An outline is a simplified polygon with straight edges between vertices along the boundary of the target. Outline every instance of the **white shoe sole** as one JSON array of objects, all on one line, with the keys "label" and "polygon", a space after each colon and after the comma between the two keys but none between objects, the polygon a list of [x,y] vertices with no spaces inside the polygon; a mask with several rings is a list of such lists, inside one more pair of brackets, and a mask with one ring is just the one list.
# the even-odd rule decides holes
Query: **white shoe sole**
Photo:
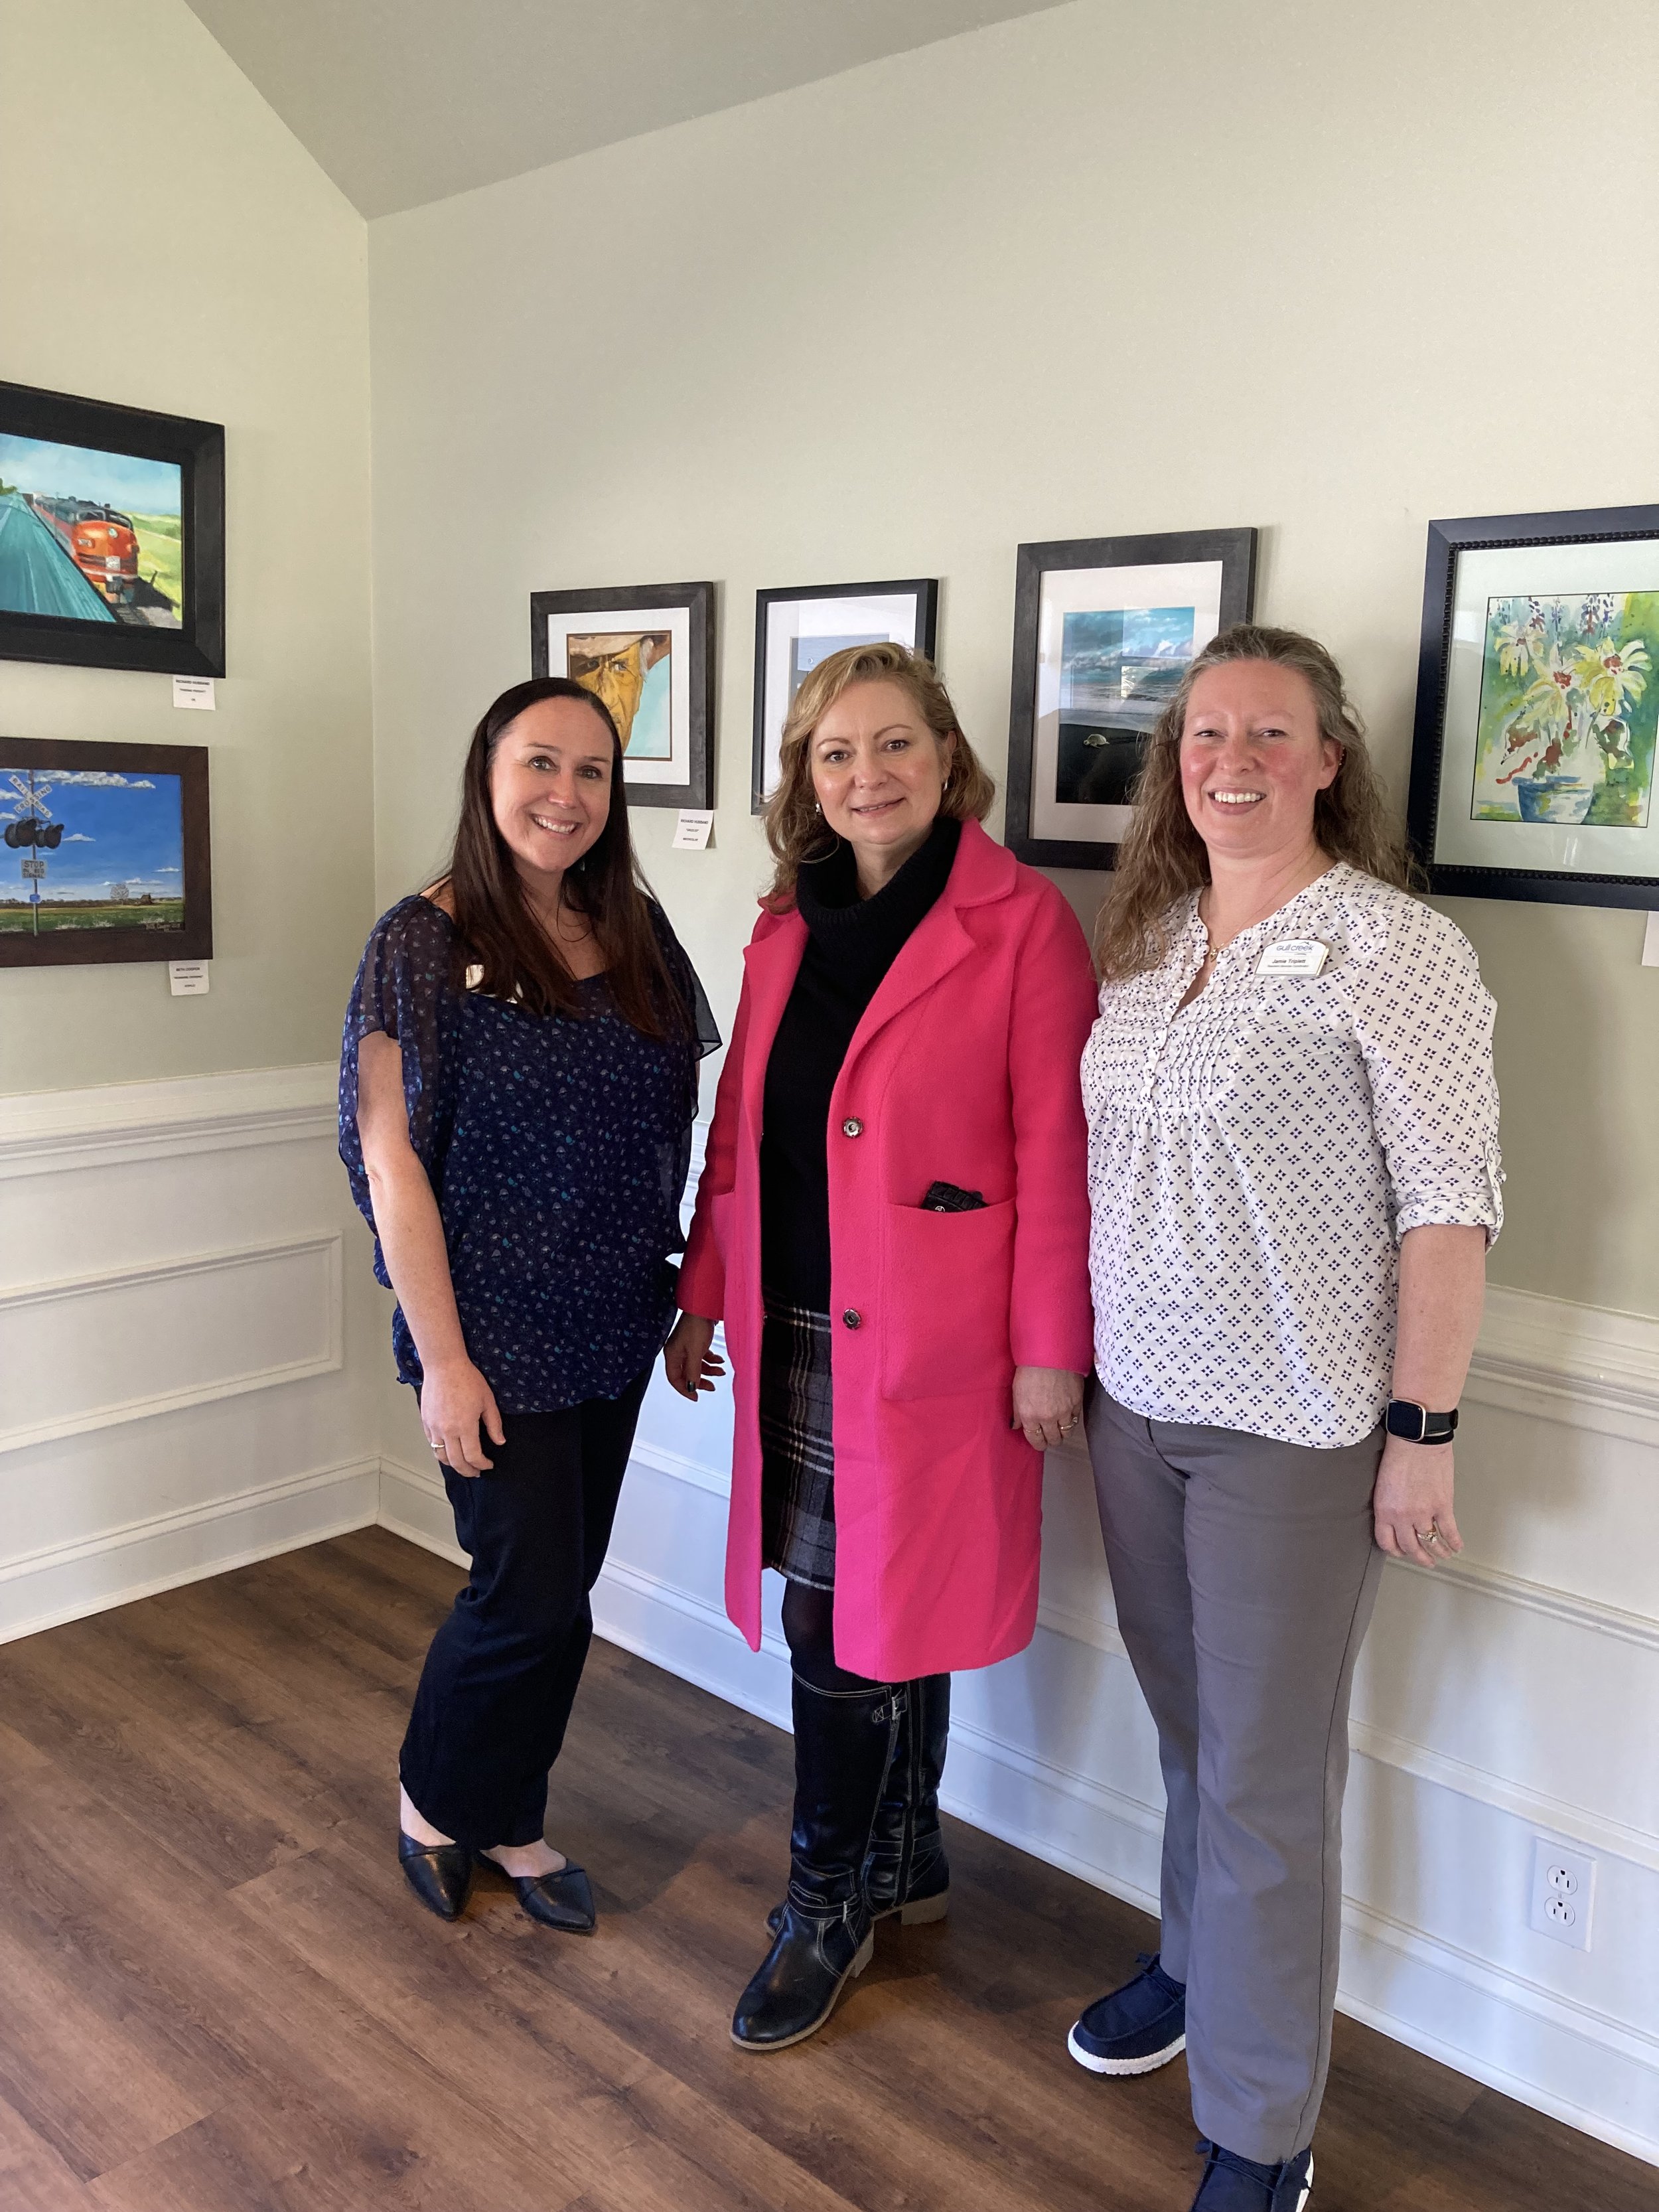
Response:
[{"label": "white shoe sole", "polygon": [[1294,2212],[1303,2212],[1310,2199],[1314,2177],[1314,2161],[1310,2154],[1306,2183],[1294,2209]]},{"label": "white shoe sole", "polygon": [[1186,2047],[1185,2033],[1163,2050],[1135,2059],[1116,2060],[1103,2058],[1088,2051],[1079,2044],[1074,2029],[1068,2033],[1067,2051],[1076,2063],[1097,2075],[1117,2077],[1138,2076],[1157,2070],[1181,2054]]}]

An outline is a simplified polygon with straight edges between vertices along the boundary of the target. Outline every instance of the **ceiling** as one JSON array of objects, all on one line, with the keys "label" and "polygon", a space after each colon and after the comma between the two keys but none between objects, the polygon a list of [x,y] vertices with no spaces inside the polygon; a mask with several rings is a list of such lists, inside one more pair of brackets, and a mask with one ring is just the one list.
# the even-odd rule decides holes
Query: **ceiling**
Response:
[{"label": "ceiling", "polygon": [[1060,0],[190,0],[196,14],[325,170],[366,216],[378,216],[501,179],[609,143],[759,98],[994,22],[1042,11]]}]

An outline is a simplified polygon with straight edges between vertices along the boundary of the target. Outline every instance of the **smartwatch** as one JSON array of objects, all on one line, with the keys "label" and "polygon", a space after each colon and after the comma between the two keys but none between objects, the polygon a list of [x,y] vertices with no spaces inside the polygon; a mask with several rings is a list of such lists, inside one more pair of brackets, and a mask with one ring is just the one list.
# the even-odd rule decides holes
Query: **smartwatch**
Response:
[{"label": "smartwatch", "polygon": [[1389,1433],[1406,1440],[1425,1444],[1450,1444],[1458,1424],[1458,1411],[1455,1408],[1448,1412],[1431,1412],[1415,1401],[1391,1398],[1387,1407],[1386,1427]]}]

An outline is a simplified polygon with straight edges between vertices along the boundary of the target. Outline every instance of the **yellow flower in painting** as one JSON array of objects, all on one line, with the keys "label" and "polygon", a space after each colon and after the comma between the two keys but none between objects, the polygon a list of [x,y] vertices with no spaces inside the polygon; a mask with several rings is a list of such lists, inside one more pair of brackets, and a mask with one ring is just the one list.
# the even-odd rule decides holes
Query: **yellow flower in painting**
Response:
[{"label": "yellow flower in painting", "polygon": [[1494,639],[1499,665],[1504,675],[1523,676],[1534,663],[1539,638],[1538,628],[1525,610],[1504,620],[1498,627]]},{"label": "yellow flower in painting", "polygon": [[1645,643],[1638,638],[1620,642],[1605,638],[1575,649],[1573,678],[1595,719],[1605,724],[1620,717],[1626,707],[1639,700],[1644,690],[1650,664]]}]

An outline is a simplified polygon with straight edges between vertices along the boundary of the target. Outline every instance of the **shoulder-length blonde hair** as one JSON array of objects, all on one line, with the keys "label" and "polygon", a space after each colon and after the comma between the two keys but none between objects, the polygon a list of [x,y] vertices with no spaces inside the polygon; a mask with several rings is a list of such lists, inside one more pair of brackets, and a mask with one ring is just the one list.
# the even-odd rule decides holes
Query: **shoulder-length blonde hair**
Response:
[{"label": "shoulder-length blonde hair", "polygon": [[793,905],[799,869],[805,863],[829,856],[838,842],[818,808],[811,776],[811,741],[825,713],[845,691],[860,682],[892,682],[907,692],[937,741],[954,740],[939,811],[957,820],[983,820],[994,803],[996,786],[969,746],[945,688],[929,659],[895,642],[881,641],[846,647],[825,659],[805,678],[789,709],[781,737],[780,781],[766,807],[763,823],[776,866],[766,903],[777,912]]},{"label": "shoulder-length blonde hair", "polygon": [[1333,783],[1316,796],[1312,828],[1321,848],[1330,857],[1395,885],[1407,886],[1410,873],[1402,841],[1389,819],[1359,719],[1333,656],[1316,640],[1291,630],[1239,623],[1221,632],[1193,659],[1151,735],[1146,758],[1132,795],[1135,809],[1096,927],[1094,951],[1103,979],[1119,980],[1156,966],[1168,951],[1170,911],[1184,896],[1210,881],[1206,848],[1188,814],[1181,786],[1179,750],[1191,693],[1199,677],[1212,668],[1244,659],[1268,662],[1293,670],[1305,679],[1313,695],[1320,733],[1340,747],[1341,762]]}]

